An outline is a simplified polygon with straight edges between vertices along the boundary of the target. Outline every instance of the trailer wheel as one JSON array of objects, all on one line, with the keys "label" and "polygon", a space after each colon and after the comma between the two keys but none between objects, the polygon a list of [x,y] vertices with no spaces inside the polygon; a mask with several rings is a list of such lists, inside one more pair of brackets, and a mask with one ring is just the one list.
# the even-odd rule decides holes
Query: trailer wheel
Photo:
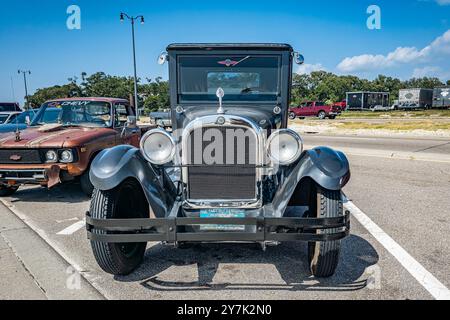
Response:
[{"label": "trailer wheel", "polygon": [[[95,189],[93,195],[90,207],[90,213],[93,218],[100,219],[149,218],[149,208],[146,199],[138,182],[130,179],[125,181],[120,185],[114,189],[105,191]],[[125,275],[130,273],[139,266],[142,261],[146,247],[146,243],[111,243],[91,241],[91,245],[95,259],[100,267],[106,272],[116,275]],[[93,234],[108,234],[103,230],[93,229]]]},{"label": "trailer wheel", "polygon": [[[334,274],[338,265],[340,252],[340,240],[335,241],[319,242],[308,242],[308,259],[311,273],[316,277],[330,277]],[[316,192],[311,192],[310,207],[310,216],[321,218],[329,218],[341,216],[343,215],[343,206],[340,191],[334,191],[323,189],[316,185]],[[317,233],[334,233],[339,230],[334,229],[330,229],[326,230],[318,230]]]},{"label": "trailer wheel", "polygon": [[318,115],[317,115],[319,119],[323,120],[324,119],[326,118],[326,114],[325,111],[319,111]]},{"label": "trailer wheel", "polygon": [[289,114],[289,118],[290,120],[294,120],[296,118],[296,114],[294,112],[290,112]]},{"label": "trailer wheel", "polygon": [[10,196],[14,194],[18,189],[20,187],[16,186],[11,186],[1,185],[0,188],[0,197]]}]

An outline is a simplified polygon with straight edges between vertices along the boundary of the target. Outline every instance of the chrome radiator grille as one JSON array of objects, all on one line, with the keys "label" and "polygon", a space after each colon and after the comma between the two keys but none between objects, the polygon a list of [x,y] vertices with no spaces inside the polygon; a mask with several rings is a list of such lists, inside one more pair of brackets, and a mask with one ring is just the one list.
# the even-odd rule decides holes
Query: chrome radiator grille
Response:
[{"label": "chrome radiator grille", "polygon": [[[188,182],[188,198],[194,200],[198,199],[207,200],[250,200],[256,198],[256,157],[257,147],[253,132],[246,128],[238,128],[239,132],[244,134],[245,138],[241,140],[229,134],[237,129],[224,126],[219,127],[205,127],[196,129],[191,132],[189,146],[190,153],[188,157],[190,165],[187,170]],[[220,134],[222,141],[217,141],[213,138],[204,139],[210,129],[214,129],[214,134]],[[211,144],[216,143],[220,147],[211,152]],[[196,130],[201,130],[203,139],[198,140],[199,134]],[[205,156],[212,155],[211,159],[208,160]]]}]

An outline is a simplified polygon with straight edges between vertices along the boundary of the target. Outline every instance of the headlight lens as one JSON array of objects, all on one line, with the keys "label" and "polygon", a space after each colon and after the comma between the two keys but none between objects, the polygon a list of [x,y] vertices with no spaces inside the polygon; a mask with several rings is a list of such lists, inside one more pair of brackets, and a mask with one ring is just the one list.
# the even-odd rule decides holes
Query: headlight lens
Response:
[{"label": "headlight lens", "polygon": [[60,155],[60,161],[66,163],[74,162],[73,161],[73,155],[72,150],[63,150]]},{"label": "headlight lens", "polygon": [[51,162],[49,163],[57,162],[58,160],[58,156],[56,151],[54,150],[48,150],[46,153],[45,158],[46,156],[46,162]]},{"label": "headlight lens", "polygon": [[278,164],[283,165],[289,165],[296,161],[299,157],[303,149],[303,143],[301,137],[295,132],[291,130],[287,129],[283,129],[275,132],[269,137],[267,148],[268,155],[272,161]]},{"label": "headlight lens", "polygon": [[150,162],[154,164],[159,165],[165,164],[171,161],[175,154],[175,143],[171,136],[166,132],[160,129],[153,129],[146,133],[142,138],[140,143],[141,151],[145,158]]}]

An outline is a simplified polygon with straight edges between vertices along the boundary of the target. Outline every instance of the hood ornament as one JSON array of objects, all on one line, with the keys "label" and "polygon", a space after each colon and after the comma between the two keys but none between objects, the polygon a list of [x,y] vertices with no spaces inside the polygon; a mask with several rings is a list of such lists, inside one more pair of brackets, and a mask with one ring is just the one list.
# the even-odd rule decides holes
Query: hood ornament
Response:
[{"label": "hood ornament", "polygon": [[21,133],[19,129],[18,128],[15,132],[15,142],[17,142],[21,141],[21,138],[20,133]]},{"label": "hood ornament", "polygon": [[225,94],[223,89],[220,87],[219,87],[216,92],[216,96],[218,97],[219,101],[219,109],[217,111],[218,114],[224,114],[224,110],[222,106],[222,100]]}]

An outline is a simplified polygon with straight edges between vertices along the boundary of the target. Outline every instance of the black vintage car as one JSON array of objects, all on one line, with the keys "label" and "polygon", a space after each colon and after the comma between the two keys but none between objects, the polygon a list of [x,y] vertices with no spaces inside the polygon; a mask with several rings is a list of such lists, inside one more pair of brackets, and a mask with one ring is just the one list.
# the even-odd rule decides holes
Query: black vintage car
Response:
[{"label": "black vintage car", "polygon": [[86,219],[88,234],[96,260],[104,271],[114,274],[129,274],[140,264],[148,241],[161,241],[168,244],[185,245],[194,242],[256,242],[264,245],[292,241],[307,241],[311,272],[320,278],[333,275],[338,264],[341,240],[349,234],[349,213],[343,211],[342,188],[350,179],[349,164],[344,154],[323,146],[304,151],[301,136],[287,128],[292,69],[293,62],[302,63],[304,59],[287,44],[172,44],[158,61],[169,63],[171,114],[173,130],[170,134],[162,129],[151,130],[142,137],[140,149],[127,146],[118,146],[101,152],[91,165],[90,177],[95,189]]}]

